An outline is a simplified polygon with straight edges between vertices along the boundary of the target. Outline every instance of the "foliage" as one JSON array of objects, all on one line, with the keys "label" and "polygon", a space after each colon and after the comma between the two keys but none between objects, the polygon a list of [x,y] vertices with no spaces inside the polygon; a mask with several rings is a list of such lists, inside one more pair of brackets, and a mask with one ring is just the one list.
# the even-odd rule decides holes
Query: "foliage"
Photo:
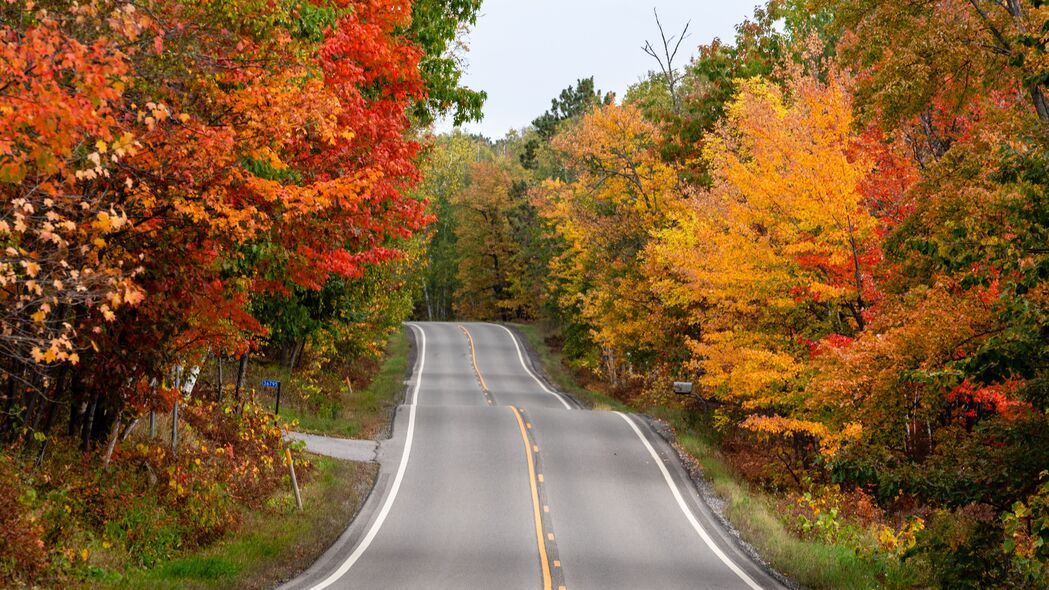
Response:
[{"label": "foliage", "polygon": [[1015,567],[1032,583],[1045,580],[1049,569],[1049,483],[1048,472],[1043,471],[1039,476],[1044,480],[1037,491],[1025,501],[1018,501],[1013,504],[1012,509],[1003,515],[1004,527],[1006,537],[1003,543],[1003,551],[1010,556]]},{"label": "foliage", "polygon": [[[165,0],[14,0],[0,3],[0,386],[0,456],[18,456],[13,469],[55,460],[81,464],[72,447],[114,470],[132,458],[144,468],[124,480],[98,473],[53,472],[55,494],[68,494],[71,510],[86,498],[96,498],[110,537],[147,564],[163,558],[176,546],[207,543],[236,523],[236,507],[259,503],[283,473],[271,464],[281,443],[273,425],[240,394],[235,419],[207,406],[210,392],[193,391],[206,358],[241,357],[259,351],[281,352],[293,366],[307,347],[329,359],[340,353],[350,361],[379,353],[388,335],[412,311],[423,254],[422,232],[432,220],[425,199],[410,190],[419,181],[419,127],[449,112],[459,121],[478,117],[484,94],[462,87],[458,39],[477,17],[478,0],[307,0],[184,2]],[[129,450],[122,434],[149,412],[169,413],[177,400],[197,434],[229,443],[229,458],[190,443],[172,458],[155,445]],[[74,554],[60,555],[61,531],[44,532],[52,572],[78,562]],[[171,490],[115,508],[154,476]],[[38,574],[33,550],[26,549],[19,576]],[[46,500],[35,508],[64,523],[60,510]],[[32,537],[16,514],[10,526]],[[97,517],[84,507],[71,521]],[[156,512],[151,500],[173,503]],[[230,403],[219,391],[211,403]]]},{"label": "foliage", "polygon": [[[523,184],[539,217],[519,216],[529,228],[511,233],[528,239],[490,240],[542,262],[549,275],[527,276],[528,293],[543,293],[535,314],[559,328],[567,361],[620,401],[658,412],[685,411],[710,422],[742,474],[772,491],[790,494],[796,533],[856,551],[890,570],[909,570],[900,585],[1026,587],[1043,582],[1041,473],[1048,469],[1049,363],[1049,145],[1046,141],[1046,38],[1049,4],[1027,0],[914,3],[877,0],[771,0],[740,25],[731,44],[718,40],[702,45],[671,95],[664,73],[652,73],[630,88],[623,101],[601,102],[590,78],[567,90],[527,130],[493,143],[495,159],[514,179],[492,188],[493,171],[466,184],[487,182],[486,197],[512,193],[507,184]],[[857,546],[834,489],[859,490],[879,515],[867,522],[883,539]],[[480,265],[489,253],[473,240],[453,247],[460,268]],[[672,380],[694,380],[699,400],[684,403],[666,393]],[[518,171],[500,159],[515,155],[525,167]]]}]

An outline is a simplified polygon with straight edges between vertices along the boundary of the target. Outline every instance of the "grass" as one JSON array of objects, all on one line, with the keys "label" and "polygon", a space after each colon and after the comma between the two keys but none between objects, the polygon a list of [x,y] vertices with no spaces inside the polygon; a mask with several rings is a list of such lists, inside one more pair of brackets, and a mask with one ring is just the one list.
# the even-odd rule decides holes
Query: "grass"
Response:
[{"label": "grass", "polygon": [[[674,428],[679,446],[700,466],[704,477],[724,503],[724,516],[773,568],[804,587],[825,589],[864,589],[882,587],[910,587],[917,574],[894,561],[874,560],[860,556],[853,547],[800,538],[787,527],[781,514],[782,501],[772,495],[753,488],[736,474],[717,448],[707,427],[687,420],[684,412],[661,408],[655,412],[656,417],[666,420]],[[547,373],[557,387],[597,410],[638,411],[607,394],[588,390],[580,385],[560,352],[551,348],[546,339],[551,331],[539,325],[516,325],[532,350],[537,354]],[[874,544],[873,533],[857,530],[860,535],[871,535],[870,542]]]},{"label": "grass", "polygon": [[[108,590],[205,590],[217,588],[271,588],[313,563],[340,535],[366,499],[378,473],[378,466],[309,455],[316,469],[302,489],[305,511],[296,510],[290,488],[270,498],[264,511],[245,511],[240,528],[203,549],[166,561],[150,569],[133,569],[120,574],[119,562],[111,569],[93,566],[80,586]],[[305,378],[273,363],[251,362],[247,378],[247,390],[255,389],[256,398],[269,404],[275,403],[272,392],[258,387],[262,379],[278,379],[283,383],[281,416],[289,421],[298,420],[296,430],[352,438],[381,438],[390,425],[394,408],[401,402],[411,346],[405,329],[390,336],[382,363],[357,372],[358,380],[372,379],[369,385],[350,391],[343,376],[330,372]],[[229,380],[237,367],[226,367]],[[214,373],[214,365],[205,370]]]},{"label": "grass", "polygon": [[132,570],[124,574],[96,568],[91,576],[83,581],[83,586],[108,590],[184,589],[201,590],[216,588],[273,588],[279,581],[295,575],[302,565],[311,563],[333,543],[365,500],[379,469],[375,464],[355,463],[311,455],[316,471],[311,482],[302,489],[305,509],[301,514],[295,509],[290,490],[271,498],[269,509],[263,512],[247,512],[240,530],[198,552],[177,558],[149,570]]},{"label": "grass", "polygon": [[539,358],[541,364],[547,375],[561,391],[569,394],[582,403],[593,410],[606,411],[619,411],[630,412],[634,410],[619,400],[601,392],[590,390],[579,385],[576,378],[568,367],[561,352],[550,347],[545,340],[549,332],[539,325],[529,324],[511,324],[524,338],[529,347]]},{"label": "grass", "polygon": [[[297,421],[296,431],[347,438],[376,439],[384,437],[390,425],[394,409],[401,403],[404,390],[403,382],[407,373],[410,344],[406,329],[395,332],[388,341],[384,358],[367,386],[353,389],[352,394],[343,376],[333,373],[324,373],[304,378],[299,371],[294,373],[274,363],[253,363],[249,367],[248,384],[255,387],[264,378],[279,379],[283,384],[280,416],[290,422]],[[273,394],[268,390],[258,389],[260,400],[264,396],[269,404],[274,403]]]}]

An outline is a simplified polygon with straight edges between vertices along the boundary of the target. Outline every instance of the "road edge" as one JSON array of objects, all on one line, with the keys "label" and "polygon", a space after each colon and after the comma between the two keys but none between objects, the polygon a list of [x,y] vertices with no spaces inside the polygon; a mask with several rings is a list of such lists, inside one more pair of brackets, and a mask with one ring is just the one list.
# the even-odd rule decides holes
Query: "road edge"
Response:
[{"label": "road edge", "polygon": [[594,406],[585,402],[569,392],[564,391],[555,384],[547,372],[538,354],[529,343],[527,338],[520,331],[518,326],[510,323],[501,322],[495,324],[502,326],[511,332],[524,353],[523,357],[527,360],[531,371],[545,386],[552,390],[575,406],[575,409],[592,410]]},{"label": "road edge", "polygon": [[[366,534],[377,515],[393,481],[392,474],[383,462],[383,444],[394,439],[397,417],[398,413],[411,402],[411,378],[415,371],[419,356],[419,347],[415,331],[407,322],[402,325],[402,329],[407,330],[409,345],[405,373],[402,380],[402,390],[401,403],[390,410],[390,418],[382,433],[382,437],[376,439],[377,447],[375,461],[379,466],[379,471],[367,496],[346,524],[343,532],[322,554],[306,567],[286,579],[278,580],[277,590],[289,590],[300,587],[307,588],[312,587],[309,581],[314,578],[321,581],[332,571],[337,569],[341,560],[339,556],[351,552]],[[321,564],[328,564],[338,559],[333,567],[321,567]]]},{"label": "road edge", "polygon": [[638,419],[669,450],[668,452],[676,461],[669,462],[673,468],[684,481],[690,482],[703,506],[712,518],[719,526],[725,540],[730,542],[766,575],[791,590],[804,590],[804,587],[772,567],[751,544],[744,539],[739,531],[724,514],[725,499],[717,494],[708,480],[697,460],[693,457],[678,444],[676,434],[671,426],[663,420],[632,411],[631,416]]},{"label": "road edge", "polygon": [[[772,567],[749,542],[743,539],[739,531],[724,514],[725,499],[719,496],[713,489],[695,458],[690,455],[677,443],[676,434],[667,422],[632,410],[628,413],[655,435],[656,441],[661,443],[669,449],[669,454],[677,461],[670,461],[668,467],[678,472],[679,478],[690,483],[702,505],[725,534],[721,535],[767,576],[791,590],[801,590],[805,588]],[[532,370],[547,386],[556,391],[582,409],[593,410],[593,406],[556,386],[550,377],[538,352],[531,345],[516,325],[501,323],[518,339]]]}]

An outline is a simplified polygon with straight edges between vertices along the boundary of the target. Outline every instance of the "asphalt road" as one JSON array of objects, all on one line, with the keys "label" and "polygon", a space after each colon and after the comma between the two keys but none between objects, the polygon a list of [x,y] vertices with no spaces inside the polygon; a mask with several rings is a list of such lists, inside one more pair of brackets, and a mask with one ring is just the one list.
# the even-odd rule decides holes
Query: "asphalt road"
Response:
[{"label": "asphalt road", "polygon": [[418,354],[405,405],[398,409],[392,438],[380,445],[380,480],[361,513],[337,543],[305,573],[281,587],[288,590],[360,588],[421,589],[662,589],[683,588],[736,589],[781,588],[777,582],[738,548],[701,500],[669,446],[638,417],[612,412],[586,411],[536,378],[531,362],[512,333],[502,326],[477,323],[412,323]]}]

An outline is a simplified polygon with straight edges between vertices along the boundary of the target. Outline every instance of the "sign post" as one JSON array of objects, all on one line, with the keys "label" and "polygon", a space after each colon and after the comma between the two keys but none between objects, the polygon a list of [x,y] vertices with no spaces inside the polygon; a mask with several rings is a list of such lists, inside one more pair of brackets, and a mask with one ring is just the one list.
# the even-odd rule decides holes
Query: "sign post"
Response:
[{"label": "sign post", "polygon": [[262,382],[262,386],[268,388],[276,388],[275,415],[279,415],[281,394],[281,381],[277,380],[269,379],[264,379]]}]

